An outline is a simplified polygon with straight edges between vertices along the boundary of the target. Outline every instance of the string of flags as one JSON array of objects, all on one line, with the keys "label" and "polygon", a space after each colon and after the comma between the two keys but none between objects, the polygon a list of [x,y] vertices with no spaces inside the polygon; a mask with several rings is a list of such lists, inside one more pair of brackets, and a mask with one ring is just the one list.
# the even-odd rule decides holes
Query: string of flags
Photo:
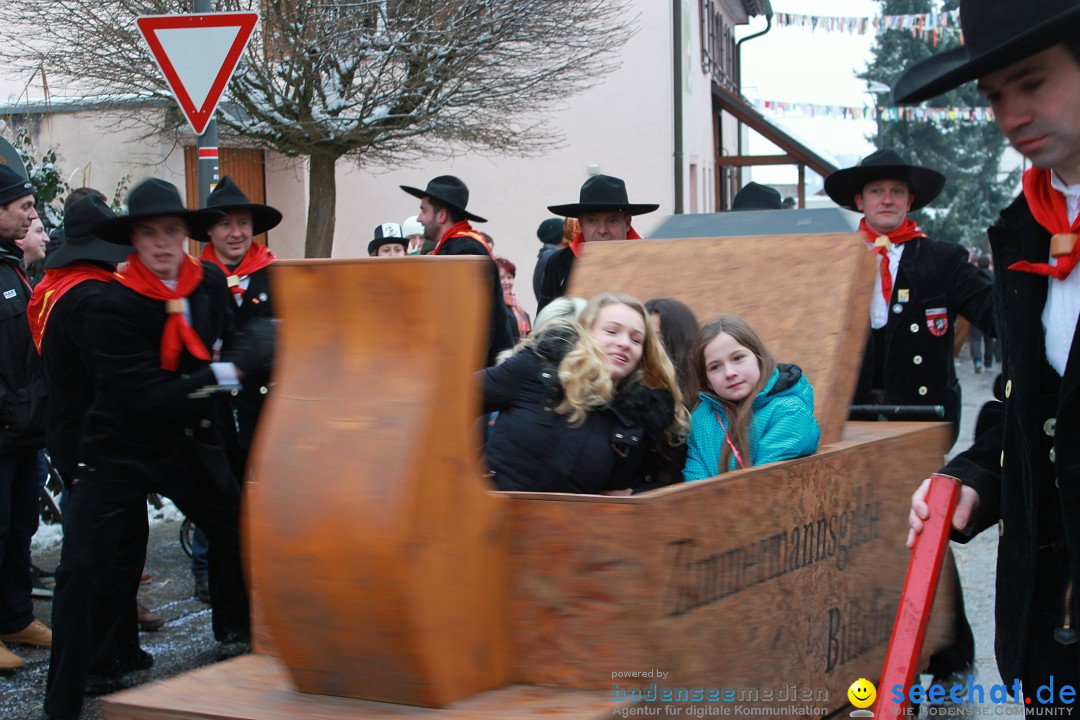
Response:
[{"label": "string of flags", "polygon": [[874,17],[844,17],[809,15],[792,13],[774,13],[773,20],[778,27],[788,27],[809,28],[813,31],[840,32],[857,35],[863,35],[884,30],[902,30],[909,31],[916,37],[929,38],[936,47],[941,33],[946,32],[956,34],[962,43],[958,9],[944,12],[900,15],[889,15]]},{"label": "string of flags", "polygon": [[989,107],[897,107],[845,106],[755,99],[751,102],[760,111],[787,116],[796,116],[862,120],[873,120],[923,122],[990,122],[994,119],[992,111]]}]

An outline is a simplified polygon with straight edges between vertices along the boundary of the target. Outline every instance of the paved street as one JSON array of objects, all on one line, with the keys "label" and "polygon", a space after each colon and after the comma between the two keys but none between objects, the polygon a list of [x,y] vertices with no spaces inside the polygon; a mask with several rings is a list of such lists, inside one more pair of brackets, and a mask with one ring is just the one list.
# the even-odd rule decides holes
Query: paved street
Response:
[{"label": "paved street", "polygon": [[[192,581],[185,556],[178,543],[178,522],[167,520],[152,526],[147,567],[153,579],[142,587],[140,601],[164,616],[168,622],[159,632],[142,634],[143,647],[156,657],[154,668],[133,675],[142,683],[163,678],[216,661],[217,648],[210,631],[210,610],[192,596]],[[985,686],[999,682],[993,651],[994,572],[997,534],[988,531],[968,545],[954,547],[964,589],[967,613],[976,637],[978,681]],[[48,663],[48,650],[21,647],[16,650],[27,662],[27,667],[11,676],[0,676],[0,718],[7,720],[37,720],[40,714]],[[964,389],[963,427],[956,449],[963,449],[970,441],[978,410],[991,395],[994,374],[974,375],[966,349],[957,369]],[[47,569],[55,569],[59,553],[59,547],[35,554],[35,564]],[[89,720],[98,720],[103,717],[98,702],[91,699],[83,716]],[[35,601],[37,615],[48,623],[51,606],[50,601]]]}]

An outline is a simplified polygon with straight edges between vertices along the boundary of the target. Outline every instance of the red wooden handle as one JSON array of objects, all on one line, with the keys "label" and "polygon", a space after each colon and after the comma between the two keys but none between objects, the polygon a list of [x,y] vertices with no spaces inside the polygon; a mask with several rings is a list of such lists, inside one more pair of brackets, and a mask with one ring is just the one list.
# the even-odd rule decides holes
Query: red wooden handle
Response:
[{"label": "red wooden handle", "polygon": [[[959,496],[960,482],[954,477],[936,473],[931,475],[931,482],[926,498],[930,513],[921,533],[916,536],[882,674],[878,686],[874,716],[880,718],[900,717],[908,704],[908,689],[918,669],[917,665],[924,641],[930,613],[949,537],[952,516]],[[904,688],[904,697],[900,703],[894,702],[892,688],[898,685]]]}]

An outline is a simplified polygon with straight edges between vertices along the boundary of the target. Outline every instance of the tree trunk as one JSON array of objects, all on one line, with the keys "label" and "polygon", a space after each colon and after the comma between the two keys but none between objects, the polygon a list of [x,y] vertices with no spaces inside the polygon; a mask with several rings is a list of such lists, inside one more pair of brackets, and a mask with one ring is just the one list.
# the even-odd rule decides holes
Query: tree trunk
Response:
[{"label": "tree trunk", "polygon": [[309,197],[305,244],[305,258],[330,258],[332,249],[335,229],[336,211],[336,183],[335,168],[339,155],[327,153],[313,153],[309,160]]}]

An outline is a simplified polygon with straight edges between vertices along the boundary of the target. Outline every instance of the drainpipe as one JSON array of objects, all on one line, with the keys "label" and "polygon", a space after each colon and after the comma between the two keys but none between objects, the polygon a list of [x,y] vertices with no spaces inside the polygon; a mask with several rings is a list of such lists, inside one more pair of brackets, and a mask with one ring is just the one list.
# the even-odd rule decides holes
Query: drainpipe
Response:
[{"label": "drainpipe", "polygon": [[683,59],[682,16],[682,0],[672,0],[673,42],[673,110],[674,138],[674,214],[684,213],[684,185],[683,171],[684,153],[683,130],[683,79],[682,75]]},{"label": "drainpipe", "polygon": [[[738,83],[737,92],[741,97],[742,91],[742,57],[741,52],[743,43],[762,36],[768,33],[772,28],[773,11],[770,0],[763,0],[763,6],[764,12],[767,22],[766,27],[761,31],[747,36],[736,42],[737,81]],[[742,124],[740,120],[737,125],[737,155],[742,156]],[[740,170],[740,185],[741,183],[741,168]]]}]

